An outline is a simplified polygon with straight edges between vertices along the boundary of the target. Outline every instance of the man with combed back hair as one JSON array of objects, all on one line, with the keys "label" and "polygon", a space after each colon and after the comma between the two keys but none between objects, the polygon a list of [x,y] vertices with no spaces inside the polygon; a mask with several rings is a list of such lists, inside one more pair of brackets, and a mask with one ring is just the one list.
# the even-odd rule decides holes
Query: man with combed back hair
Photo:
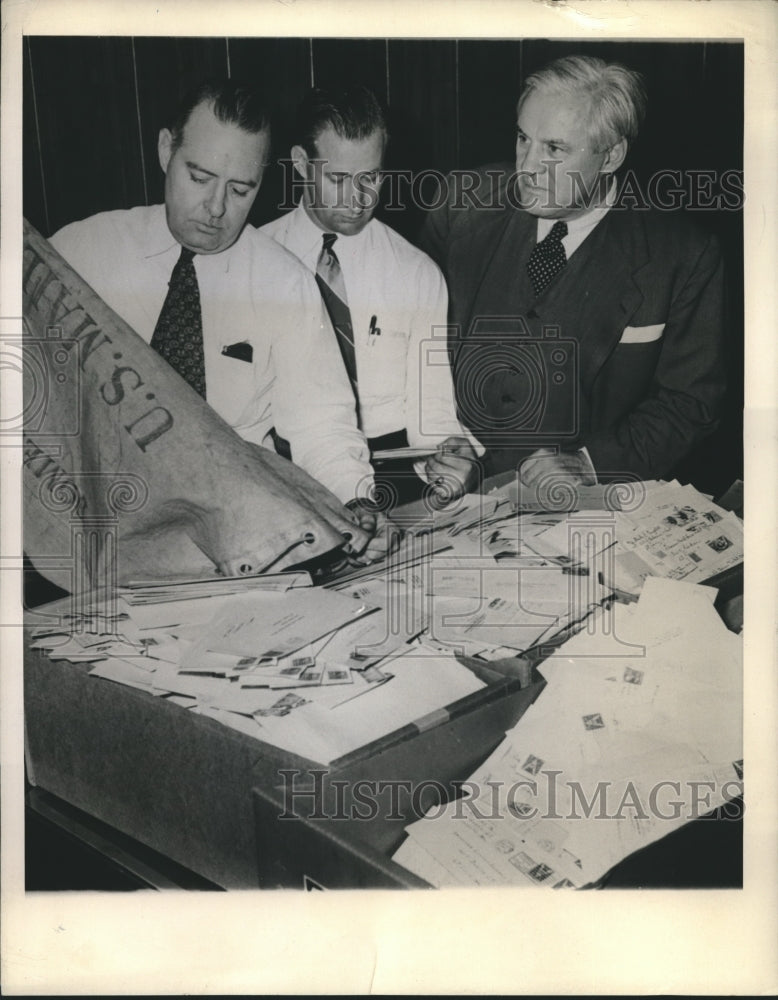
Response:
[{"label": "man with combed back hair", "polygon": [[[184,99],[172,123],[159,132],[158,155],[165,178],[165,204],[103,213],[62,228],[50,242],[106,302],[190,384],[239,435],[250,442],[272,448],[273,425],[291,444],[291,459],[347,504],[371,493],[373,478],[366,444],[356,422],[351,391],[341,365],[328,348],[333,334],[311,275],[279,245],[245,223],[259,188],[270,151],[269,116],[259,94],[228,79],[204,82]],[[377,531],[373,513],[359,509],[353,514],[365,531]],[[375,537],[367,554],[378,555],[385,549],[384,540]]]},{"label": "man with combed back hair", "polygon": [[641,76],[628,68],[584,55],[557,60],[527,79],[518,104],[515,170],[482,169],[475,191],[463,195],[452,176],[448,203],[427,218],[422,243],[447,276],[451,319],[456,331],[451,344],[459,414],[487,447],[487,472],[517,470],[522,483],[535,486],[561,477],[572,484],[666,477],[698,442],[715,428],[724,385],[722,350],[724,324],[722,260],[717,242],[677,213],[621,206],[616,175],[638,133],[647,102]]},{"label": "man with combed back hair", "polygon": [[472,441],[457,420],[445,335],[447,295],[444,279],[431,259],[374,216],[378,202],[385,151],[389,137],[386,115],[374,94],[364,86],[354,85],[340,89],[313,89],[299,108],[291,158],[302,194],[298,207],[261,229],[297,256],[315,276],[337,333],[332,342],[333,355],[341,356],[350,379],[361,426],[372,453],[407,446],[430,449],[427,459],[376,465],[376,486],[387,505],[417,498],[425,489],[425,479],[445,501],[455,499],[476,482],[476,454]]}]

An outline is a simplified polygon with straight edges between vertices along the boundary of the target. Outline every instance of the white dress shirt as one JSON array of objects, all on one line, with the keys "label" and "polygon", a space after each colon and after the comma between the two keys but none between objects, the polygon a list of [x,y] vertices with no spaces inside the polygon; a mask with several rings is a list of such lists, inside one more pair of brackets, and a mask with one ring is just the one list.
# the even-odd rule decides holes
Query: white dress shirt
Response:
[{"label": "white dress shirt", "polygon": [[[201,298],[207,402],[243,439],[273,447],[267,434],[273,425],[290,443],[294,461],[344,501],[365,494],[373,480],[367,446],[357,427],[353,396],[339,357],[333,356],[330,340],[335,335],[324,312],[316,283],[296,259],[254,228],[246,227],[237,242],[221,253],[193,257]],[[100,214],[65,227],[50,239],[53,246],[108,305],[147,343],[151,340],[181,248],[168,229],[163,205]],[[250,344],[251,361],[223,355],[224,348],[237,344]]]},{"label": "white dress shirt", "polygon": [[[568,260],[605,216],[615,202],[617,190],[616,182],[611,184],[602,203],[588,209],[579,215],[566,221],[568,231],[565,237],[561,240]],[[538,218],[537,235],[537,242],[541,242],[549,233],[555,223],[560,220],[553,218]]]},{"label": "white dress shirt", "polygon": [[[411,447],[434,446],[450,435],[465,435],[474,442],[458,423],[447,349],[447,291],[441,272],[429,257],[383,223],[373,218],[358,235],[338,236],[333,248],[341,267],[353,326],[362,429],[368,439],[405,429]],[[315,273],[325,232],[311,220],[300,204],[293,211],[262,227],[262,231],[295,254],[310,271]],[[332,354],[340,357],[333,333]],[[370,334],[372,317],[380,334]]]}]

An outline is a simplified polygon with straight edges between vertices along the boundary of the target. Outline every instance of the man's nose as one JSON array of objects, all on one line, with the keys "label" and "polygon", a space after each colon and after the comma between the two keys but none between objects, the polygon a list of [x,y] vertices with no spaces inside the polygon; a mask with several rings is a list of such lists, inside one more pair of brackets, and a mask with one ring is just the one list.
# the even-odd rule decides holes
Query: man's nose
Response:
[{"label": "man's nose", "polygon": [[214,186],[209,192],[206,202],[206,208],[212,218],[221,218],[224,214],[226,207],[226,188],[222,186]]},{"label": "man's nose", "polygon": [[535,176],[544,172],[545,166],[542,160],[542,151],[541,144],[532,142],[534,143],[527,143],[520,151],[517,165],[519,169]]}]

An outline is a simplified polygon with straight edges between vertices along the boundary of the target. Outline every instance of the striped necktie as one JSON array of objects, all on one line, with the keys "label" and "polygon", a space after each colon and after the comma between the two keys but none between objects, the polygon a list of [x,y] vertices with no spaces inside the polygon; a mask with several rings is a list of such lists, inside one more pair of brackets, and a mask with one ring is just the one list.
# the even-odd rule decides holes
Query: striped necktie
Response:
[{"label": "striped necktie", "polygon": [[152,336],[151,345],[189,384],[204,398],[206,393],[202,322],[199,289],[191,250],[182,247],[181,254],[172,272],[167,294]]},{"label": "striped necktie", "polygon": [[358,409],[358,385],[353,330],[344,281],[339,261],[333,249],[338,234],[324,233],[323,238],[323,246],[317,263],[316,280],[337,337],[339,347],[352,388]]},{"label": "striped necktie", "polygon": [[567,235],[568,229],[566,222],[558,221],[553,226],[548,234],[541,242],[536,244],[527,262],[526,268],[533,285],[536,297],[544,290],[564,267],[567,261],[565,250],[561,240]]}]

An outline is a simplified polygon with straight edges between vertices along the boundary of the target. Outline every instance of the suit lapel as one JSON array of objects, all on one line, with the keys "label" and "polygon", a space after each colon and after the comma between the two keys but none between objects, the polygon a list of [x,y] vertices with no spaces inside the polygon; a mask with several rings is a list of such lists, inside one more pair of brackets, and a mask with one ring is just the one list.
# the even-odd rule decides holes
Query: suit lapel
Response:
[{"label": "suit lapel", "polygon": [[516,292],[529,238],[533,246],[536,220],[525,213],[509,207],[502,211],[480,213],[477,226],[473,226],[457,250],[458,259],[451,271],[457,276],[457,288],[449,291],[459,299],[457,314],[464,323],[463,336],[467,336],[474,317],[482,315],[501,316],[515,313],[521,298]]},{"label": "suit lapel", "polygon": [[648,261],[648,250],[642,218],[637,213],[617,210],[610,211],[574,254],[568,266],[559,277],[537,300],[535,308],[540,318],[559,323],[562,337],[574,336],[579,342],[582,384],[588,388],[618,343],[625,327],[643,301],[644,296],[638,281],[638,272]]}]

